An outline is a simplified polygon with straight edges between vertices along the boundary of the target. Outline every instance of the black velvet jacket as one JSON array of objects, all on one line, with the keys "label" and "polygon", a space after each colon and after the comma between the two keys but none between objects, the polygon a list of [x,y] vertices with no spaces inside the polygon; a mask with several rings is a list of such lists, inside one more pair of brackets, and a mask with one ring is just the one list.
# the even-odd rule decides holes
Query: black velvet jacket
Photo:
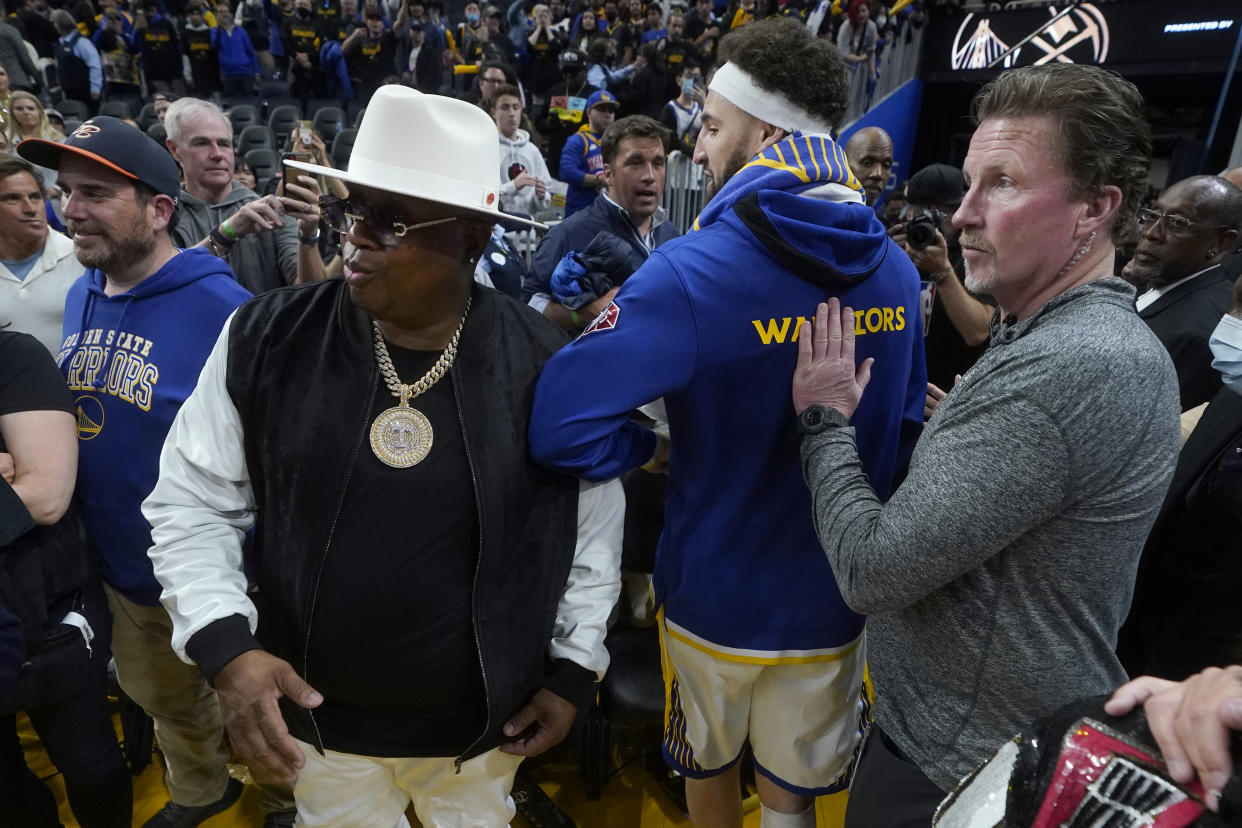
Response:
[{"label": "black velvet jacket", "polygon": [[[379,380],[369,318],[353,304],[342,279],[282,289],[261,296],[239,308],[230,328],[226,386],[243,424],[246,458],[257,507],[256,544],[250,567],[259,587],[261,610],[257,643],[241,615],[215,621],[191,638],[186,649],[210,680],[232,658],[258,645],[289,662],[314,687],[306,658],[311,626],[332,621],[314,614],[317,594],[334,586],[319,579],[358,453],[369,450],[370,414]],[[472,603],[475,638],[489,713],[464,761],[501,743],[501,727],[541,685],[580,705],[593,692],[593,674],[570,661],[549,662],[547,655],[558,604],[569,574],[576,545],[578,482],[535,465],[527,453],[527,430],[535,382],[544,362],[564,343],[564,335],[539,314],[504,295],[476,284],[452,374],[478,512],[479,546]],[[292,735],[323,750],[312,712],[281,703]]]}]

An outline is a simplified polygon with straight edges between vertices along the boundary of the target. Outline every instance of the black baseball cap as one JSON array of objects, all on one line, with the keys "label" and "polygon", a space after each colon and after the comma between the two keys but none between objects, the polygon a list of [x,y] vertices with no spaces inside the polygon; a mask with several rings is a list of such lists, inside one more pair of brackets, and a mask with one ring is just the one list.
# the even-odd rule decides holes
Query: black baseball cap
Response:
[{"label": "black baseball cap", "polygon": [[910,204],[930,206],[953,206],[961,203],[965,192],[964,177],[960,169],[944,164],[936,163],[920,170],[909,179],[906,189],[906,199]]},{"label": "black baseball cap", "polygon": [[83,123],[61,143],[43,139],[27,139],[20,142],[16,149],[19,156],[37,165],[58,170],[64,153],[70,152],[100,164],[128,178],[141,182],[159,194],[165,194],[177,201],[180,191],[180,175],[176,162],[166,150],[146,134],[118,119],[108,116],[96,116]]}]

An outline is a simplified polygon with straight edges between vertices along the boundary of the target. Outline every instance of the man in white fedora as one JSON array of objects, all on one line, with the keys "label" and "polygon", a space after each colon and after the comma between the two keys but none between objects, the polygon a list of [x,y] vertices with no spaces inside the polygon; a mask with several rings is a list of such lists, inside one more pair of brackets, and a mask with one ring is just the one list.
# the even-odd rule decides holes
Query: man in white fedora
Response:
[{"label": "man in white fedora", "polygon": [[472,281],[474,265],[498,220],[499,162],[494,123],[474,105],[390,84],[377,90],[363,120],[347,171],[297,165],[347,183],[348,199],[323,199],[325,219],[342,235],[344,279],[268,293],[232,316],[164,446],[159,483],[143,506],[155,539],[150,554],[174,626],[173,647],[215,685],[230,738],[240,755],[294,784],[299,826],[394,826],[411,801],[423,825],[507,825],[515,810],[509,793],[521,757],[542,752],[563,738],[607,664],[604,626],[617,595],[623,500],[617,481],[587,486],[528,462],[526,435],[535,380],[543,364],[565,341],[554,325],[524,305]]}]

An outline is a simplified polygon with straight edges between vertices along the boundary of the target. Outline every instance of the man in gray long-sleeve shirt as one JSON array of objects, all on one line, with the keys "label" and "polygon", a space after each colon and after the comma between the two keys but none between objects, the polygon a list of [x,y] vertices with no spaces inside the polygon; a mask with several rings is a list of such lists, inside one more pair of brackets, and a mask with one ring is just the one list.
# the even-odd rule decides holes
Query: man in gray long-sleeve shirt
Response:
[{"label": "man in gray long-sleeve shirt", "polygon": [[1170,480],[1178,450],[1178,383],[1168,355],[1133,310],[1133,289],[1112,275],[1112,230],[1133,219],[1151,149],[1141,99],[1133,85],[1097,67],[1064,64],[1010,70],[985,87],[974,101],[978,125],[964,167],[968,190],[953,222],[961,227],[969,290],[993,294],[999,305],[988,350],[939,405],[915,449],[906,480],[886,504],[878,501],[862,473],[849,420],[869,377],[870,365],[854,367],[852,311],[820,306],[814,335],[803,330],[793,398],[802,423],[804,475],[812,491],[817,529],[846,603],[868,615],[869,660],[876,691],[876,726],[858,765],[846,820],[847,828],[925,828],[944,793],[1030,720],[1081,697],[1110,691],[1126,678],[1113,650],[1131,598],[1139,554]]}]

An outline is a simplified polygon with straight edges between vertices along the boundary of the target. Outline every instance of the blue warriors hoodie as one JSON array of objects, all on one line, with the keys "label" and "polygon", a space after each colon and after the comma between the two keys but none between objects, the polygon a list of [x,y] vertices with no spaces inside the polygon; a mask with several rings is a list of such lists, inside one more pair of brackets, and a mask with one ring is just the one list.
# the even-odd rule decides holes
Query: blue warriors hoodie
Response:
[{"label": "blue warriors hoodie", "polygon": [[896,472],[905,464],[921,429],[926,383],[918,273],[863,202],[839,147],[823,136],[796,133],[750,160],[716,195],[697,220],[695,230],[658,248],[582,336],[547,362],[537,386],[529,440],[535,459],[551,467],[591,479],[611,478],[652,459],[656,435],[628,419],[632,409],[663,396],[672,434],[666,523],[657,552],[653,585],[670,633],[727,658],[768,663],[831,659],[857,639],[865,620],[845,606],[814,530],[810,495],[802,477],[791,390],[800,321],[813,318],[818,303],[835,296],[856,310],[857,359],[876,358],[871,377],[853,421],[864,469],[881,499],[889,496]]},{"label": "blue warriors hoodie", "polygon": [[596,188],[583,186],[584,179],[586,174],[601,175],[604,165],[600,139],[592,133],[588,122],[567,139],[562,151],[557,176],[568,185],[565,208],[565,218],[592,204],[599,192]]},{"label": "blue warriors hoodie", "polygon": [[104,275],[88,269],[67,293],[64,321],[64,338],[57,360],[76,400],[79,440],[79,473],[77,491],[85,524],[101,555],[105,580],[132,600],[145,605],[158,605],[161,590],[146,554],[151,545],[150,528],[139,507],[157,482],[160,451],[178,410],[191,393],[228,315],[251,296],[235,280],[227,264],[201,248],[181,251],[154,274],[124,294],[106,296]]}]

